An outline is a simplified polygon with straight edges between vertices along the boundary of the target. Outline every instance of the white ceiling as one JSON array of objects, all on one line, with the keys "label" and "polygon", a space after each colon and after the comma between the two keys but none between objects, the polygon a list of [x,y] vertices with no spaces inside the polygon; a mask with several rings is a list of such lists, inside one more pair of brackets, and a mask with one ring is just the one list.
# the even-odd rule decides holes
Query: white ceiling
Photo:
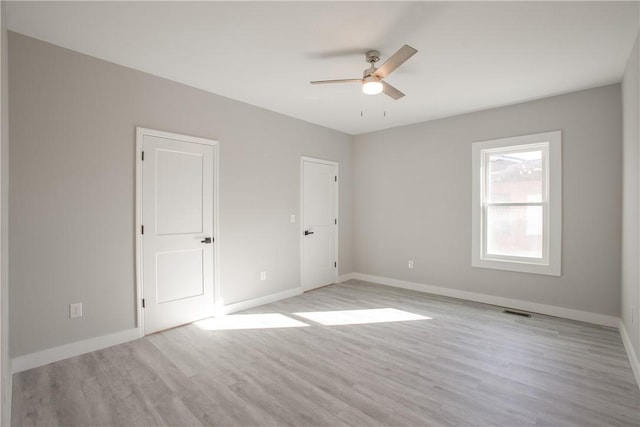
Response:
[{"label": "white ceiling", "polygon": [[[639,2],[259,2],[7,2],[8,29],[54,44],[347,133],[356,134],[540,98],[581,89],[619,82],[639,28]],[[405,43],[420,51],[386,80],[408,95],[397,102],[383,95],[361,96],[358,84],[310,86],[309,80],[359,78],[366,67],[364,52],[370,49],[381,50],[382,62]]]}]

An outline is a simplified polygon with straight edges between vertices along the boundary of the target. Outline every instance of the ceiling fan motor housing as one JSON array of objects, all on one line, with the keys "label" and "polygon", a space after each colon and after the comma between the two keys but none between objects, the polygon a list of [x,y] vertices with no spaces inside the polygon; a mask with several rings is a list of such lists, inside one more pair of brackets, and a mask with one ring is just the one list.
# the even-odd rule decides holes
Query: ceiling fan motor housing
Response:
[{"label": "ceiling fan motor housing", "polygon": [[363,73],[363,78],[366,78],[373,75],[377,70],[377,69],[372,63],[372,65],[371,67],[364,70]]}]

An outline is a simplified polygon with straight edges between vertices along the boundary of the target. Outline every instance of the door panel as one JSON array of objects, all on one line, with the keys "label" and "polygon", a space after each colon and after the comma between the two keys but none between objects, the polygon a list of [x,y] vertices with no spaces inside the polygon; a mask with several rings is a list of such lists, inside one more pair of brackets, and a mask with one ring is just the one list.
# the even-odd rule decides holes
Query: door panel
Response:
[{"label": "door panel", "polygon": [[[180,299],[203,295],[204,293],[204,280],[202,272],[204,267],[203,250],[200,248],[192,250],[158,253],[156,257],[157,281],[157,303],[160,304],[175,301]],[[180,286],[175,286],[176,283],[180,283]]]},{"label": "door panel", "polygon": [[304,214],[306,223],[315,226],[330,226],[334,220],[333,213],[333,188],[335,172],[333,167],[328,165],[306,162],[305,165],[305,180],[304,203],[305,209]]},{"label": "door panel", "polygon": [[302,250],[302,285],[304,290],[308,290],[334,283],[337,269],[336,265],[337,257],[336,249],[337,211],[336,199],[337,189],[337,165],[327,162],[304,159],[302,163],[303,199],[302,213],[303,229],[309,234],[303,235]]},{"label": "door panel", "polygon": [[156,230],[159,235],[168,234],[201,233],[203,224],[203,154],[184,153],[158,149],[156,153],[156,175],[157,219]]},{"label": "door panel", "polygon": [[142,236],[142,269],[143,297],[145,302],[144,315],[144,333],[148,334],[214,315],[214,244],[202,242],[207,237],[213,237],[213,207],[214,146],[170,138],[143,135],[144,160],[142,164],[142,224],[145,230]]}]

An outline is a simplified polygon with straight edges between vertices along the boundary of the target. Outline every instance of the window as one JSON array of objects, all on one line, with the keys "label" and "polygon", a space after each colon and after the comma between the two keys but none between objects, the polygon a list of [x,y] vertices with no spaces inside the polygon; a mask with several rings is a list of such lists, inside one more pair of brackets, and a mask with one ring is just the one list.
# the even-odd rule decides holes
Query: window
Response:
[{"label": "window", "polygon": [[472,143],[473,176],[472,241],[472,266],[479,267],[559,276],[561,271],[561,131]]}]

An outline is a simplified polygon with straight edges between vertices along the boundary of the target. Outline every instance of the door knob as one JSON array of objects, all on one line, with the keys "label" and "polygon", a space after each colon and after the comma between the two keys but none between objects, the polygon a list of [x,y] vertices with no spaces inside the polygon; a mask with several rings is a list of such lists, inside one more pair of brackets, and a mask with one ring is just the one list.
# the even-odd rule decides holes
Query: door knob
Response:
[{"label": "door knob", "polygon": [[304,233],[305,236],[309,235],[314,234],[314,232],[307,230],[305,230]]},{"label": "door knob", "polygon": [[203,239],[205,240],[201,240],[201,243],[208,244],[212,243],[213,239],[211,237],[207,237],[205,238]]}]

